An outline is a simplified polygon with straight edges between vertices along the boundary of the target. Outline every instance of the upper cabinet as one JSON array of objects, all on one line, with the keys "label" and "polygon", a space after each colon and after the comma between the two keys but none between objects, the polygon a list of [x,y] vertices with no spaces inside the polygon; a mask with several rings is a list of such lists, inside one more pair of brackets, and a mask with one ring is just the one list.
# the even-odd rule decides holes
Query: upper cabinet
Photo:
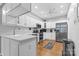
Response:
[{"label": "upper cabinet", "polygon": [[3,8],[3,14],[6,14],[11,10],[13,9],[20,4],[17,3],[9,3],[5,4],[5,6]]},{"label": "upper cabinet", "polygon": [[34,18],[29,16],[26,14],[19,17],[19,24],[27,27],[36,27],[36,20],[38,20]]},{"label": "upper cabinet", "polygon": [[2,24],[10,24],[8,23],[12,24],[10,23],[15,23],[15,18],[11,16],[8,15],[8,12],[11,12],[9,11],[13,9],[20,4],[16,3],[8,3],[4,5],[2,9]]},{"label": "upper cabinet", "polygon": [[[11,26],[17,26],[30,27],[36,27],[36,24],[40,24],[43,25],[43,23],[44,22],[40,21],[40,19],[33,15],[30,15],[32,14],[27,12],[30,12],[30,8],[31,10],[30,6],[31,8],[30,3],[8,3],[6,4],[5,5],[2,10],[3,14],[2,12],[2,23],[6,25],[11,25],[9,26],[13,25]],[[43,26],[42,25],[42,27],[43,27]]]},{"label": "upper cabinet", "polygon": [[29,12],[30,10],[30,3],[21,3],[23,4],[19,4],[9,11],[8,11],[7,15],[15,17],[17,17]]},{"label": "upper cabinet", "polygon": [[2,24],[8,24],[17,25],[21,25],[17,23],[19,22],[19,17],[26,13],[30,11],[30,3],[6,3],[4,7],[2,9]]}]

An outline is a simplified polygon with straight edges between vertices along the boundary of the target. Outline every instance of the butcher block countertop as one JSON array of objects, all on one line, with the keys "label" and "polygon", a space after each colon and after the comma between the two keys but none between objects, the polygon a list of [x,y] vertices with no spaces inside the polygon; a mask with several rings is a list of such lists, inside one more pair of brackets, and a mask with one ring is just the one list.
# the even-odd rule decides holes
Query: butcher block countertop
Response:
[{"label": "butcher block countertop", "polygon": [[47,49],[43,47],[47,44],[48,44],[48,40],[44,40],[40,42],[37,44],[37,56],[62,56],[63,51],[64,47],[64,44],[63,43],[57,42],[54,40],[53,41],[54,44],[52,48],[51,49]]}]

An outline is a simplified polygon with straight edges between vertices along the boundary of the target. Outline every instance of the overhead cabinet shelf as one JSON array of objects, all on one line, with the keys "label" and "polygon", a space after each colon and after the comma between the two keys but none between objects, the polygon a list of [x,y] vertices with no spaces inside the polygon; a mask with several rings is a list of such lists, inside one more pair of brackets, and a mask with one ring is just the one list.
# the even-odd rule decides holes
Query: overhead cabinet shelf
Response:
[{"label": "overhead cabinet shelf", "polygon": [[17,17],[27,13],[30,12],[31,6],[30,8],[30,3],[26,3],[24,4],[20,4],[8,12],[7,15],[10,16]]}]

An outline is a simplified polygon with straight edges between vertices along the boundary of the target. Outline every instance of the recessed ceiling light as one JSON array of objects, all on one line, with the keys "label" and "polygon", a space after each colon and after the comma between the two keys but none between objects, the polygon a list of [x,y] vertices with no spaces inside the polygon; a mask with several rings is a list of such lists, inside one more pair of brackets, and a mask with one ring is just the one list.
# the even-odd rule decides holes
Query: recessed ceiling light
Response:
[{"label": "recessed ceiling light", "polygon": [[64,8],[64,5],[60,5],[60,8]]},{"label": "recessed ceiling light", "polygon": [[36,5],[35,8],[38,8]]},{"label": "recessed ceiling light", "polygon": [[47,17],[47,15],[44,15],[44,17]]}]

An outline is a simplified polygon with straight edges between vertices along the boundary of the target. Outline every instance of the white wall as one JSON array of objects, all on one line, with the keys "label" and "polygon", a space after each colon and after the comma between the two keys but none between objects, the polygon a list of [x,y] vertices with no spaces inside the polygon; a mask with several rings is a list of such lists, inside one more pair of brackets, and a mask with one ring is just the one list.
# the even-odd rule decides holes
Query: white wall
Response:
[{"label": "white wall", "polygon": [[[78,18],[77,20],[77,4],[73,3],[75,4],[71,4],[68,14],[68,39],[72,40],[73,42],[74,40],[75,46],[75,54],[79,56],[79,22],[77,22]],[[74,22],[75,20],[75,24]]]}]

